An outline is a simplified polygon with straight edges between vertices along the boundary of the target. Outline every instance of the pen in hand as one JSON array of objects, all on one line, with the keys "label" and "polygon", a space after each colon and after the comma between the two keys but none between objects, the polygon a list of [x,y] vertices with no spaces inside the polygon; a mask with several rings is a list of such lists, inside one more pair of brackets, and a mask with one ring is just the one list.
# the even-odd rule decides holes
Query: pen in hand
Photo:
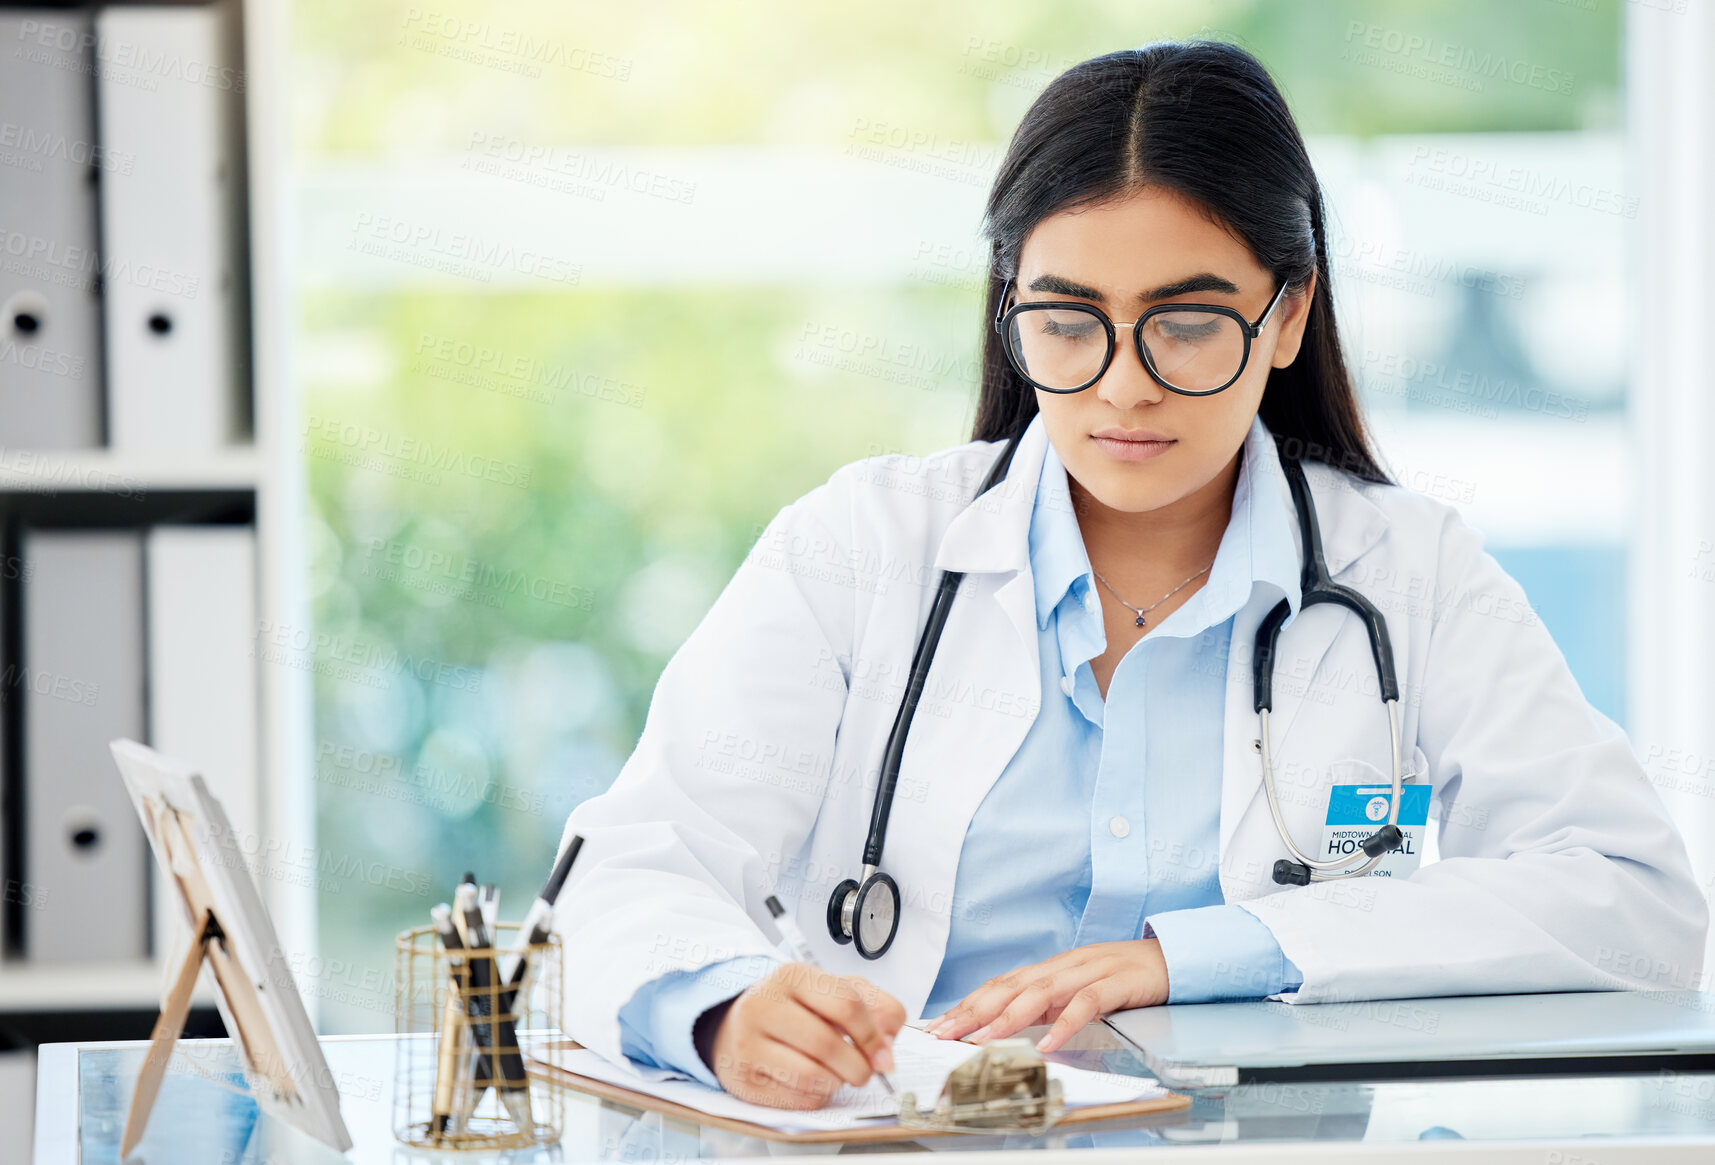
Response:
[{"label": "pen in hand", "polygon": [[[775,896],[771,895],[766,898],[766,905],[797,960],[821,968],[815,958],[804,935]],[[896,1091],[886,1074],[876,1068],[875,1072],[891,1095],[897,1096]]]}]

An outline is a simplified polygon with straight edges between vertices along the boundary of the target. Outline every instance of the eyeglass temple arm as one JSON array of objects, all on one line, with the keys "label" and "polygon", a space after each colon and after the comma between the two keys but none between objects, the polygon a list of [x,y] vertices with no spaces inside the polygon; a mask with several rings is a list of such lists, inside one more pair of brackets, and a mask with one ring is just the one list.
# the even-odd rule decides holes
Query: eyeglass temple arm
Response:
[{"label": "eyeglass temple arm", "polygon": [[1249,325],[1250,332],[1253,339],[1259,336],[1286,291],[1287,281],[1283,280],[1263,315],[1253,324]]}]

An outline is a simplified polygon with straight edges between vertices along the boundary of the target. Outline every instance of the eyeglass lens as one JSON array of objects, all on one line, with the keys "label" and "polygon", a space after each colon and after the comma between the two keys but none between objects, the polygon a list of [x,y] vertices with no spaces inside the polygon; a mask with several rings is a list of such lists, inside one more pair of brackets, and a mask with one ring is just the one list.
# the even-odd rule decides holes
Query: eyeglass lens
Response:
[{"label": "eyeglass lens", "polygon": [[[1149,362],[1158,376],[1174,387],[1189,392],[1206,392],[1224,386],[1240,372],[1246,351],[1243,325],[1224,313],[1187,308],[1157,313],[1144,322],[1141,337]],[[1100,373],[1109,357],[1110,340],[1101,318],[1092,310],[1070,307],[1025,307],[1011,318],[1008,344],[1026,376],[1047,389],[1070,389],[1084,386]]]}]

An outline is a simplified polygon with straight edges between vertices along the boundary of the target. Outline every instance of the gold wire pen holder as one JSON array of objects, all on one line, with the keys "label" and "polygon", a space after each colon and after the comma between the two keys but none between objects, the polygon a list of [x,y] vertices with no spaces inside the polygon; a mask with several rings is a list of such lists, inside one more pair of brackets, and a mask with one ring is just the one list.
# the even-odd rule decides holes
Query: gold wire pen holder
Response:
[{"label": "gold wire pen holder", "polygon": [[530,1051],[558,1034],[562,979],[559,935],[528,947],[528,974],[522,991],[510,988],[520,924],[498,921],[491,947],[448,951],[431,925],[401,931],[396,938],[396,1060],[393,1127],[396,1140],[411,1146],[447,1150],[503,1150],[559,1142],[564,1128],[563,1092],[526,1071]]}]

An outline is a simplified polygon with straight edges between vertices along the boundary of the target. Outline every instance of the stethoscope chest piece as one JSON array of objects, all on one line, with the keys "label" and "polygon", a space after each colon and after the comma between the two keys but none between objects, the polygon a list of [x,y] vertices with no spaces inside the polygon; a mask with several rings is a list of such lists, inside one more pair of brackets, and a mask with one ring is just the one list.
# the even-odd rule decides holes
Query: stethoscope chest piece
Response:
[{"label": "stethoscope chest piece", "polygon": [[897,884],[888,874],[867,869],[862,883],[848,878],[837,885],[829,901],[828,912],[829,931],[835,941],[842,944],[851,942],[862,957],[871,960],[878,959],[889,949],[897,931],[899,918],[900,896]]}]

